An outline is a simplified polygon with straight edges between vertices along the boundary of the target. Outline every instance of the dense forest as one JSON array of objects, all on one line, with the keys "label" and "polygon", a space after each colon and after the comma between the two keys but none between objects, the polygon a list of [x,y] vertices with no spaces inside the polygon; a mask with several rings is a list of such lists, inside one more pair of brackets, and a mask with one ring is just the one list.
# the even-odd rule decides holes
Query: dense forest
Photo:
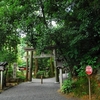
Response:
[{"label": "dense forest", "polygon": [[0,3],[0,55],[5,54],[6,57],[0,59],[10,59],[12,61],[17,59],[17,45],[21,42],[19,41],[21,37],[21,36],[25,35],[25,41],[27,45],[32,46],[39,51],[43,51],[46,52],[45,47],[51,46],[55,46],[57,49],[59,53],[65,61],[65,66],[70,66],[69,68],[71,71],[75,69],[74,68],[78,69],[88,64],[92,65],[95,69],[99,66],[100,46],[100,15],[99,17],[100,9],[99,4],[100,4],[99,0],[95,0],[91,1],[84,0],[78,1],[80,0],[27,0],[21,0],[23,1],[18,0],[14,1],[15,0],[1,0]]},{"label": "dense forest", "polygon": [[51,46],[55,46],[57,51],[62,57],[65,61],[64,64],[70,71],[73,76],[75,75],[84,76],[85,74],[84,67],[85,69],[86,65],[90,65],[93,67],[94,73],[95,74],[100,65],[100,15],[99,17],[100,11],[100,1],[98,0],[46,0],[1,0],[0,3],[0,60],[5,60],[9,62],[13,62],[16,61],[17,57],[17,45],[20,44],[20,38],[24,36],[24,40],[27,45],[30,46],[34,47],[36,49],[40,52],[46,52],[48,51],[44,48]]}]

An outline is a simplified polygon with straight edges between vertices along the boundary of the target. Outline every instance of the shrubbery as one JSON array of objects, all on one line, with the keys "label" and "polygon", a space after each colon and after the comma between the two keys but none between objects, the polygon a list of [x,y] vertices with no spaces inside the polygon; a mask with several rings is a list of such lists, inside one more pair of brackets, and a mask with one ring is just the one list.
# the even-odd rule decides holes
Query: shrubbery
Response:
[{"label": "shrubbery", "polygon": [[[85,75],[84,77],[78,77],[77,80],[73,81],[75,80],[70,80],[68,79],[64,81],[62,86],[61,91],[63,93],[67,93],[67,94],[71,92],[75,94],[73,95],[80,97],[86,95],[90,94],[89,93],[89,86],[88,79]],[[92,94],[96,94],[97,90],[97,84],[96,80],[92,77],[91,78],[91,92]]]},{"label": "shrubbery", "polygon": [[61,88],[61,92],[64,93],[68,93],[72,92],[72,80],[68,79],[69,80],[65,80],[63,83],[62,87]]},{"label": "shrubbery", "polygon": [[45,72],[46,71],[38,71],[36,74],[36,78],[41,78],[41,74],[44,78]]}]

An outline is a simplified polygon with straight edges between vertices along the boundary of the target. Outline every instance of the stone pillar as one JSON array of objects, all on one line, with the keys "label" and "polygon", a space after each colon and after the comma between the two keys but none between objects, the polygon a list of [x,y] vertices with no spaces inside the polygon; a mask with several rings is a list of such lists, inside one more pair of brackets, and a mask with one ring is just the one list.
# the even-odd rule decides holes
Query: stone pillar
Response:
[{"label": "stone pillar", "polygon": [[32,73],[33,61],[33,51],[30,51],[30,59],[29,72],[29,81],[32,81]]},{"label": "stone pillar", "polygon": [[26,81],[28,81],[28,73],[29,69],[28,66],[29,68],[28,59],[29,59],[28,56],[28,51],[26,51]]},{"label": "stone pillar", "polygon": [[55,74],[55,83],[58,83],[59,81],[59,72],[58,68],[55,67],[57,66],[56,59],[56,52],[54,48],[53,52],[54,58],[54,62]]},{"label": "stone pillar", "polygon": [[0,71],[1,73],[1,91],[3,88],[3,71]]},{"label": "stone pillar", "polygon": [[61,89],[63,81],[62,69],[63,68],[58,69],[60,70],[60,78],[59,76],[60,80],[60,89]]}]

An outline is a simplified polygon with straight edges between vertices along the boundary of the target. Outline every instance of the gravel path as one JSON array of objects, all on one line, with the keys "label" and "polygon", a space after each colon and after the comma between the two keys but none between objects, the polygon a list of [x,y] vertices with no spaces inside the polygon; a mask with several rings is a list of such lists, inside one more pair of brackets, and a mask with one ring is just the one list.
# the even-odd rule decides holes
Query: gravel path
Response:
[{"label": "gravel path", "polygon": [[[16,86],[5,91],[0,94],[0,100],[77,100],[75,99],[69,99],[68,97],[68,99],[58,93],[57,91],[59,88],[59,84],[54,83],[53,80],[55,79],[51,79],[47,80],[46,82],[46,79],[42,85],[39,81],[40,80],[35,81],[37,80],[32,80],[32,82],[28,82],[22,83]],[[50,81],[51,80],[53,81]]]}]

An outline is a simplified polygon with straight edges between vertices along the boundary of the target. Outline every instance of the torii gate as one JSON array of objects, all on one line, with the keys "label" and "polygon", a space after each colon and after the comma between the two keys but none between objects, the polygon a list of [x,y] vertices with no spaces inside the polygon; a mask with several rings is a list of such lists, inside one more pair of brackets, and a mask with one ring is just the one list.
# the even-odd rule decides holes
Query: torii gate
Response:
[{"label": "torii gate", "polygon": [[[33,66],[33,60],[34,58],[47,58],[47,57],[53,57],[54,58],[54,68],[55,68],[55,83],[58,83],[59,82],[59,72],[58,69],[56,68],[57,65],[56,65],[56,52],[55,49],[53,49],[53,54],[43,54],[43,55],[37,55],[37,56],[33,55],[34,48],[31,48],[31,47],[27,47],[23,49],[26,51],[26,81],[30,80],[29,81],[32,81],[32,66]],[[29,60],[29,67],[28,67],[28,60]],[[30,55],[27,54],[30,52]],[[28,76],[29,76],[29,79],[28,79]],[[29,59],[30,59],[30,60]],[[29,70],[29,71],[28,71]]]}]

